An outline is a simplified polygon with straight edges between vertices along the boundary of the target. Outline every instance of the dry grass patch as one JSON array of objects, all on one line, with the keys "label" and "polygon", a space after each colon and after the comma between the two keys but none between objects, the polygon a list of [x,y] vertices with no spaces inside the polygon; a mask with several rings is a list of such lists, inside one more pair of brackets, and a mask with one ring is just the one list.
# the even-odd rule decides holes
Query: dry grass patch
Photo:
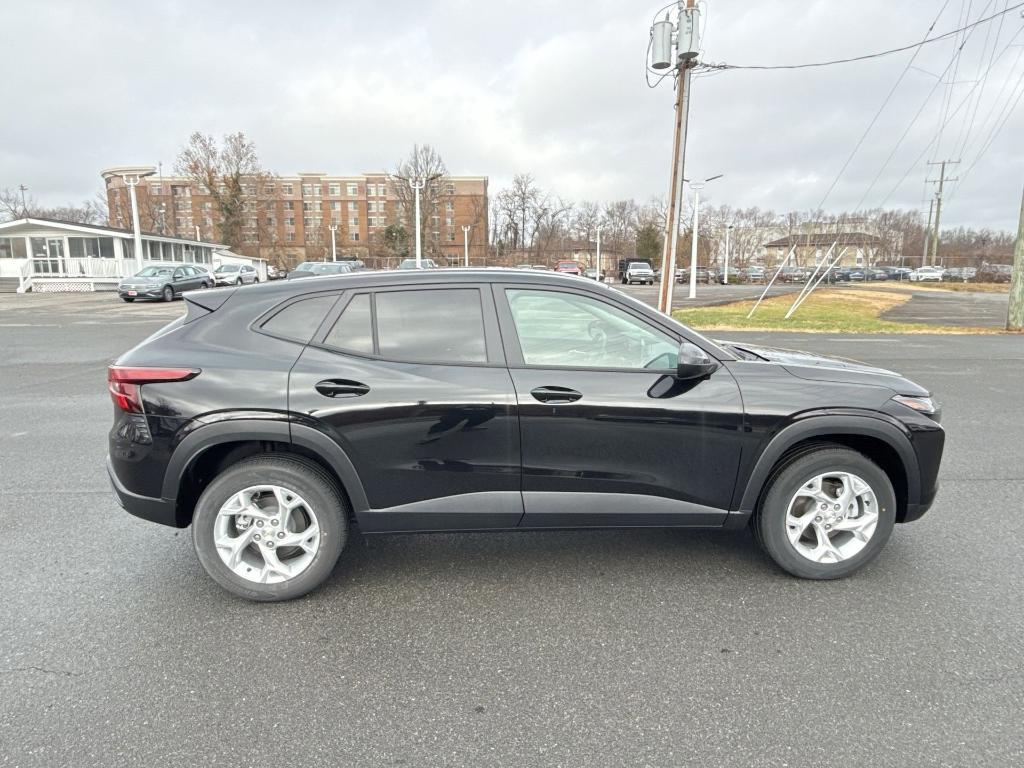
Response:
[{"label": "dry grass patch", "polygon": [[763,301],[752,318],[746,317],[755,302],[751,300],[716,306],[677,310],[673,315],[676,319],[699,330],[745,330],[850,333],[944,333],[961,334],[998,333],[998,329],[939,326],[916,323],[904,323],[881,319],[880,315],[910,300],[909,292],[864,288],[829,289],[817,290],[804,302],[788,321],[784,317],[795,298],[795,294],[772,297]]}]

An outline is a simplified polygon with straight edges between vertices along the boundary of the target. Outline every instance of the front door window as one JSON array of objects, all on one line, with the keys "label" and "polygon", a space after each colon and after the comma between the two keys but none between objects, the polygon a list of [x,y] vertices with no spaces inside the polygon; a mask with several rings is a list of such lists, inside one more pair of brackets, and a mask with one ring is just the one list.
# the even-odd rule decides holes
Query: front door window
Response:
[{"label": "front door window", "polygon": [[679,343],[666,334],[621,309],[596,299],[574,293],[540,290],[507,289],[507,295],[524,361],[527,365],[551,367],[667,370],[676,368]]}]

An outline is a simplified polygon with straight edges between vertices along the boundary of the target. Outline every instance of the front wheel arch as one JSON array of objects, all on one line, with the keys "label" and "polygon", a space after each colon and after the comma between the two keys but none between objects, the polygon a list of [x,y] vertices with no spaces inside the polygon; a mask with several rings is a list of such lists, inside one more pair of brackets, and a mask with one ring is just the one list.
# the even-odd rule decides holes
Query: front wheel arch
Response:
[{"label": "front wheel arch", "polygon": [[890,479],[896,495],[897,507],[896,521],[903,522],[910,505],[920,498],[920,478],[916,455],[908,439],[895,425],[877,418],[866,416],[853,417],[828,415],[809,418],[791,425],[776,435],[761,454],[744,487],[737,488],[737,493],[742,493],[739,505],[739,514],[747,520],[758,507],[773,477],[799,456],[825,446],[850,448],[872,460],[882,468]]}]

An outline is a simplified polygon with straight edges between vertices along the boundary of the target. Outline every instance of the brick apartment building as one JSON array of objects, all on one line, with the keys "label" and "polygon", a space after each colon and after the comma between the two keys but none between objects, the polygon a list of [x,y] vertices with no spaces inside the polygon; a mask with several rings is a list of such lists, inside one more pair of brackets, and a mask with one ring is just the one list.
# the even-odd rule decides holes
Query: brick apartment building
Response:
[{"label": "brick apartment building", "polygon": [[[408,236],[408,252],[414,252],[414,227],[411,194],[404,189],[398,194],[387,174],[374,173],[352,176],[336,176],[323,173],[302,173],[292,176],[275,176],[243,185],[244,207],[242,241],[234,250],[287,266],[306,260],[331,259],[331,225],[336,226],[335,234],[338,257],[362,258],[371,266],[393,266],[398,257],[384,237],[388,225],[403,224]],[[450,176],[438,180],[433,211],[425,194],[421,199],[426,221],[423,237],[423,255],[442,264],[463,264],[463,226],[470,226],[469,249],[471,264],[484,264],[488,240],[488,178],[483,176]],[[183,177],[153,176],[143,179],[137,189],[141,230],[169,236],[222,241],[215,201],[205,189]],[[111,227],[132,227],[128,190],[119,176],[105,180]]]}]

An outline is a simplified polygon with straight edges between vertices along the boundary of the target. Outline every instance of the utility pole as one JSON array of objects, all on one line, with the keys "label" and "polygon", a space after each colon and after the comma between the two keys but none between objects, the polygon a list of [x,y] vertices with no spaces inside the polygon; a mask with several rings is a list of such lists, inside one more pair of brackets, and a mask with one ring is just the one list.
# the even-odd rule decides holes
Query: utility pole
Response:
[{"label": "utility pole", "polygon": [[603,281],[601,258],[601,224],[598,222],[596,229],[596,267],[598,271],[598,280]]},{"label": "utility pole", "polygon": [[336,246],[336,238],[337,224],[332,224],[328,226],[331,233],[332,251],[332,261],[337,261]]},{"label": "utility pole", "polygon": [[464,234],[464,253],[465,267],[469,268],[470,264],[469,260],[468,239],[468,234],[471,229],[471,225],[462,225],[462,230]]},{"label": "utility pole", "polygon": [[921,261],[921,267],[925,266],[927,262],[927,256],[931,234],[932,217],[934,208],[934,197],[930,202],[929,206],[928,223],[922,237],[923,243]]},{"label": "utility pole", "polygon": [[[944,160],[935,162],[929,161],[928,165],[940,165],[940,178],[937,182],[939,186],[936,198],[935,221],[934,235],[931,261],[932,265],[937,265],[938,261],[938,256],[940,236],[940,223],[942,204],[942,198],[945,179],[945,173],[947,164],[952,165],[959,164],[961,160]],[[948,181],[959,181],[955,178]]]},{"label": "utility pole", "polygon": [[25,192],[29,189],[23,184],[20,184],[19,189],[21,193],[22,203],[22,217],[27,219],[28,215]]},{"label": "utility pole", "polygon": [[1006,330],[1011,331],[1024,331],[1024,196],[1022,201],[1017,235],[1014,252],[1014,259],[1009,296],[1008,315]]},{"label": "utility pole", "polygon": [[650,66],[656,70],[675,69],[677,74],[674,133],[669,195],[658,307],[659,311],[671,314],[675,269],[675,253],[682,197],[682,184],[684,172],[686,136],[688,117],[691,71],[699,51],[699,12],[693,0],[677,0],[677,24],[673,25],[668,16],[652,25],[650,42],[651,56]]}]

